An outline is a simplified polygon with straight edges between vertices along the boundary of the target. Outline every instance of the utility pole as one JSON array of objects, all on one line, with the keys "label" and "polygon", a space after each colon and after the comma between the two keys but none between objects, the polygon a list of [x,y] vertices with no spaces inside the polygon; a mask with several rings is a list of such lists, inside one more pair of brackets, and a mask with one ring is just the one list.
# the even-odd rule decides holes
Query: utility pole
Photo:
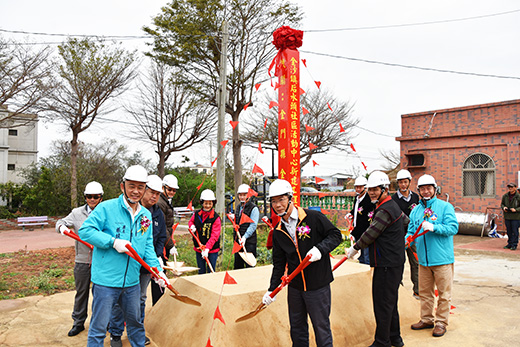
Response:
[{"label": "utility pole", "polygon": [[226,148],[222,148],[221,152],[219,150],[221,147],[221,142],[224,141],[224,135],[227,93],[227,82],[226,73],[227,55],[228,33],[228,26],[226,21],[223,21],[222,26],[222,40],[220,60],[219,78],[220,88],[219,86],[218,105],[218,118],[217,141],[217,153],[220,153],[217,160],[216,191],[217,204],[216,205],[216,211],[224,222],[225,218],[225,198],[224,194],[225,186],[225,170]]}]

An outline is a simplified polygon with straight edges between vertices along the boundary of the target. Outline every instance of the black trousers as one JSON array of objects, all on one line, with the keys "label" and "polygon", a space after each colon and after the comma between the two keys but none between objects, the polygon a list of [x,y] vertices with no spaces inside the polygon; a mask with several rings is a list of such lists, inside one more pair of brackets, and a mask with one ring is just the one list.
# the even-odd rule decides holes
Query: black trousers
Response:
[{"label": "black trousers", "polygon": [[89,295],[91,279],[91,265],[89,264],[76,262],[74,268],[74,276],[76,291],[74,302],[74,307],[72,317],[74,321],[73,326],[83,326],[87,318],[88,306]]},{"label": "black trousers", "polygon": [[[238,269],[249,268],[252,267],[246,263],[241,256],[237,253],[234,254],[234,269]],[[256,258],[257,254],[257,249],[256,244],[250,244],[246,243],[245,247],[248,253],[252,253]]]},{"label": "black trousers", "polygon": [[396,267],[374,267],[372,288],[373,308],[376,321],[376,326],[375,339],[372,346],[381,346],[390,347],[392,342],[401,341],[398,308],[398,289],[403,277],[404,265]]},{"label": "black trousers", "polygon": [[331,310],[331,294],[330,285],[312,291],[302,291],[289,287],[288,290],[288,303],[290,326],[290,331],[293,347],[309,347],[308,315],[312,323],[317,347],[333,347],[332,333],[330,327],[330,322],[329,318]]}]

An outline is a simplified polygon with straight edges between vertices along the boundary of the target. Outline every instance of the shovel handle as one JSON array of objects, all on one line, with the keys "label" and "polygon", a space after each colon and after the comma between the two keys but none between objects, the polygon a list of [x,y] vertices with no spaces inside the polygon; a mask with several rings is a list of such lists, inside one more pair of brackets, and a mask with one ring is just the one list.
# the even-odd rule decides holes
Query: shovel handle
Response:
[{"label": "shovel handle", "polygon": [[344,256],[339,262],[335,264],[332,270],[333,271],[334,271],[345,262],[348,258],[348,256]]},{"label": "shovel handle", "polygon": [[270,227],[270,229],[273,229],[273,225],[269,222],[269,220],[267,216],[264,216],[262,219],[262,221]]},{"label": "shovel handle", "polygon": [[311,255],[307,255],[302,261],[296,269],[288,276],[287,280],[283,282],[270,294],[271,298],[273,298],[288,284],[306,267],[310,264],[310,261]]},{"label": "shovel handle", "polygon": [[92,250],[93,250],[94,246],[84,241],[75,233],[71,230],[67,230],[63,232],[65,235],[70,237],[83,244],[90,248]]},{"label": "shovel handle", "polygon": [[[232,222],[234,229],[235,230],[237,235],[238,241],[240,241],[241,237],[239,230],[239,226],[235,223],[234,219],[230,218],[231,213],[227,213],[226,215],[228,219]],[[245,245],[240,245],[244,252],[245,253],[247,253],[247,251],[245,247]]]},{"label": "shovel handle", "polygon": [[[188,230],[192,236],[196,241],[199,246],[199,247],[202,251],[202,245],[198,237],[191,231],[189,227],[188,226]],[[203,259],[205,259],[212,273],[214,273],[215,272],[208,258],[203,257]]]}]

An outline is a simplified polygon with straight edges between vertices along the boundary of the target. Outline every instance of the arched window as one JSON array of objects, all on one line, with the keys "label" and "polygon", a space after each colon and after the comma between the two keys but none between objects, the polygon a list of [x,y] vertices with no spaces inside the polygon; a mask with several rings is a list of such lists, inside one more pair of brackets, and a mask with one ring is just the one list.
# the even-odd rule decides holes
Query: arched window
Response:
[{"label": "arched window", "polygon": [[470,156],[465,160],[462,171],[463,171],[463,196],[495,196],[495,164],[492,158],[485,154],[477,153]]}]

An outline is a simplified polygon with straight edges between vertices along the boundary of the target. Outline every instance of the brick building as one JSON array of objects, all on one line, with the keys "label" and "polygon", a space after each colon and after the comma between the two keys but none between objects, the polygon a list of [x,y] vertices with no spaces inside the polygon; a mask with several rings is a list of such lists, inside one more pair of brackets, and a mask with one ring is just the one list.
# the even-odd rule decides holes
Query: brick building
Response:
[{"label": "brick building", "polygon": [[418,177],[425,173],[434,175],[441,190],[440,198],[449,200],[459,211],[487,213],[487,208],[499,208],[502,195],[507,191],[506,184],[512,182],[519,183],[520,157],[520,100],[507,101],[402,115],[402,136],[396,138],[400,143],[400,153],[402,167],[409,170],[413,177],[412,187],[415,191]]}]

